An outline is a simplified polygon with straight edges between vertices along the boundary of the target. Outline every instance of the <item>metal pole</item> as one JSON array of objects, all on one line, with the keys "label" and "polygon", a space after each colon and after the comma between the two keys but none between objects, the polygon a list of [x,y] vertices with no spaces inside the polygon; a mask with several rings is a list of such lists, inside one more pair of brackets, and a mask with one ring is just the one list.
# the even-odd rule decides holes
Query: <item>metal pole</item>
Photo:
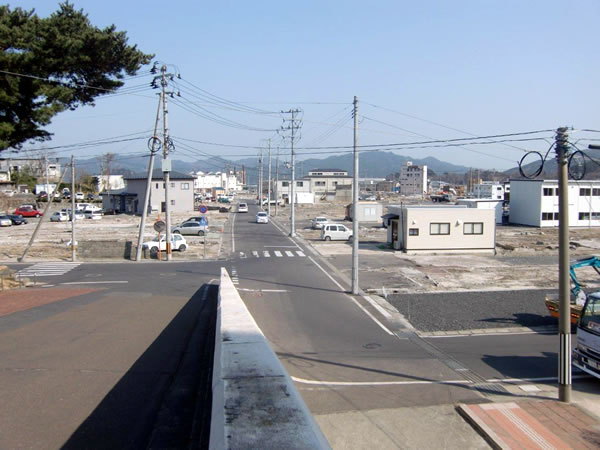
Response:
[{"label": "metal pole", "polygon": [[71,194],[71,223],[72,227],[71,234],[72,234],[71,241],[71,256],[72,262],[76,262],[76,252],[75,229],[75,190],[74,192],[75,184],[75,172],[74,157],[72,154],[71,161],[71,176],[72,180],[71,187],[72,191]]},{"label": "metal pole", "polygon": [[569,253],[568,192],[568,176],[567,157],[568,149],[567,144],[568,138],[567,127],[556,129],[556,154],[558,166],[559,192],[559,377],[559,401],[570,403],[571,399],[571,343],[570,302]]},{"label": "metal pole", "polygon": [[268,197],[267,195],[268,201],[268,205],[267,209],[268,211],[268,215],[271,216],[271,139],[268,139]]},{"label": "metal pole", "polygon": [[298,110],[292,110],[291,113],[291,177],[290,184],[291,182],[290,193],[290,204],[291,208],[290,213],[290,237],[296,237],[295,228],[295,164],[294,143],[295,119],[295,115]]},{"label": "metal pole", "polygon": [[145,226],[148,207],[150,200],[151,188],[155,154],[157,151],[156,145],[160,142],[157,136],[160,114],[160,110],[162,98],[162,94],[160,92],[155,122],[154,133],[152,139],[150,159],[148,167],[148,174],[141,220],[136,251],[136,261],[140,261],[142,252],[143,238]]},{"label": "metal pole", "polygon": [[279,190],[279,183],[278,185],[279,179],[279,147],[277,148],[276,165],[276,184],[275,182],[276,190],[276,195],[275,212],[275,216],[277,216],[278,212],[278,205],[280,193]]},{"label": "metal pole", "polygon": [[163,177],[165,185],[165,206],[166,228],[166,260],[171,262],[171,225],[169,197],[170,179],[170,161],[168,158],[169,145],[168,128],[168,107],[165,89],[167,85],[166,76],[167,67],[164,64],[161,69],[162,75],[162,79],[161,84],[162,88],[163,110],[163,164],[162,162]]},{"label": "metal pole", "polygon": [[260,149],[259,160],[259,175],[258,173],[259,178],[258,185],[259,183],[258,190],[257,188],[258,193],[260,209],[263,210],[263,203],[262,199],[263,189],[263,183],[262,178],[263,174],[262,171],[263,167],[262,160],[262,148]]},{"label": "metal pole", "polygon": [[359,221],[358,216],[359,180],[359,157],[357,149],[358,139],[358,119],[357,115],[358,111],[358,99],[355,95],[354,100],[354,108],[353,112],[354,120],[354,141],[353,139],[354,153],[353,194],[353,200],[352,204],[353,212],[352,216],[353,224],[352,259],[352,294],[358,294],[359,288],[358,270],[359,260],[358,250],[359,248]]}]

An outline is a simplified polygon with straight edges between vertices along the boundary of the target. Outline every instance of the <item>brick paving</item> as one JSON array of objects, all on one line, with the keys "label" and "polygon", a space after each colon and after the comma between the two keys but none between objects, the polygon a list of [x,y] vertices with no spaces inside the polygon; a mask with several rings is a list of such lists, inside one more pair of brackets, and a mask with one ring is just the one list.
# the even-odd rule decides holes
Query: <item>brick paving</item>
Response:
[{"label": "brick paving", "polygon": [[0,317],[15,313],[16,312],[23,311],[51,303],[101,290],[97,288],[26,288],[22,289],[15,289],[0,292]]},{"label": "brick paving", "polygon": [[479,404],[475,405],[459,405],[458,409],[461,414],[494,448],[510,449],[523,448],[548,448],[595,449],[600,448],[600,420],[588,414],[576,405],[550,400],[527,400],[516,402]]}]

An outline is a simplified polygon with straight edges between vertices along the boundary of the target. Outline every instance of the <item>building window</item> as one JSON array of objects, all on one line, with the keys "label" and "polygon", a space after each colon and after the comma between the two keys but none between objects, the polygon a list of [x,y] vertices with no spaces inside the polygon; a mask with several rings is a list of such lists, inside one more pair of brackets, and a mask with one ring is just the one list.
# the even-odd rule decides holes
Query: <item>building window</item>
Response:
[{"label": "building window", "polygon": [[297,181],[296,183],[297,187],[303,187],[303,181]]},{"label": "building window", "polygon": [[289,186],[289,182],[285,181],[282,182],[282,187],[287,187]]},{"label": "building window", "polygon": [[173,207],[175,204],[175,200],[174,199],[170,201],[170,203]]},{"label": "building window", "polygon": [[333,181],[333,185],[336,186],[338,185],[338,182],[337,181]]},{"label": "building window", "polygon": [[417,228],[409,228],[409,236],[418,236],[419,234],[419,229]]},{"label": "building window", "polygon": [[542,220],[547,220],[551,221],[552,220],[558,220],[559,216],[559,213],[557,212],[542,212]]},{"label": "building window", "polygon": [[554,196],[554,188],[543,188],[543,196]]},{"label": "building window", "polygon": [[600,212],[593,212],[591,213],[592,215],[592,220],[600,220]]},{"label": "building window", "polygon": [[600,189],[598,188],[593,188],[592,191],[592,196],[600,196]]},{"label": "building window", "polygon": [[591,189],[589,188],[580,188],[579,193],[580,196],[591,196]]},{"label": "building window", "polygon": [[159,189],[159,183],[156,183],[156,189]]},{"label": "building window", "polygon": [[449,235],[450,233],[450,223],[431,223],[430,226],[430,234],[433,235]]},{"label": "building window", "polygon": [[465,222],[463,226],[463,233],[466,235],[470,235],[475,234],[479,235],[483,234],[483,223],[477,222],[478,223],[473,223]]},{"label": "building window", "polygon": [[365,217],[370,216],[375,216],[376,214],[376,208],[374,207],[365,207],[363,211]]},{"label": "building window", "polygon": [[181,190],[189,190],[189,183],[181,183]]},{"label": "building window", "polygon": [[163,189],[165,189],[166,185],[163,181]]},{"label": "building window", "polygon": [[175,183],[173,182],[171,182],[170,185],[171,188],[175,188]]},{"label": "building window", "polygon": [[323,181],[316,181],[315,184],[315,186],[324,186],[327,184]]},{"label": "building window", "polygon": [[579,215],[579,220],[589,220],[590,218],[590,213],[588,212],[580,212]]}]

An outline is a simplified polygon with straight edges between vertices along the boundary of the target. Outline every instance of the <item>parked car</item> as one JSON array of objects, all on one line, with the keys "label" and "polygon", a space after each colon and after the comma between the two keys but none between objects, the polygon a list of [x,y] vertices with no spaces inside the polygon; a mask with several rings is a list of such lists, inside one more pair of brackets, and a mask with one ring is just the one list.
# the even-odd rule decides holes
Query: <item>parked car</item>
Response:
[{"label": "parked car", "polygon": [[204,216],[193,216],[191,217],[190,217],[183,222],[182,223],[193,221],[200,222],[204,221],[207,226],[208,224],[208,219]]},{"label": "parked car", "polygon": [[53,199],[53,201],[61,201],[62,197],[61,198],[61,193],[57,191],[54,191],[52,195]]},{"label": "parked car", "polygon": [[47,201],[48,197],[48,195],[46,191],[42,191],[38,193],[38,201]]},{"label": "parked car", "polygon": [[328,220],[326,217],[322,216],[319,216],[312,219],[311,224],[312,229],[321,229],[323,225],[324,224],[328,222]]},{"label": "parked car", "polygon": [[87,200],[89,201],[93,201],[97,199],[96,197],[97,196],[92,193],[88,193],[86,197]]},{"label": "parked car", "polygon": [[[160,251],[166,251],[166,238],[163,234],[159,244],[159,238],[157,237],[150,241],[144,242],[142,246],[143,249],[148,249],[152,255],[153,254],[157,253],[160,247]],[[172,250],[177,250],[181,252],[185,251],[187,247],[187,243],[184,237],[179,234],[171,234],[171,246]]]},{"label": "parked car", "polygon": [[181,224],[177,226],[172,229],[172,233],[176,233],[184,235],[191,235],[204,236],[207,230],[207,226],[201,224],[197,221],[189,221]]},{"label": "parked car", "polygon": [[51,223],[52,222],[64,222],[69,221],[69,216],[66,212],[62,211],[55,211],[50,218]]},{"label": "parked car", "polygon": [[8,215],[7,218],[8,216],[11,220],[13,225],[19,225],[26,224],[29,222],[21,215],[16,215],[12,214],[14,215]]},{"label": "parked car", "polygon": [[248,213],[248,205],[245,203],[239,203],[238,208],[238,213]]},{"label": "parked car", "polygon": [[326,241],[337,240],[351,240],[353,235],[353,231],[342,224],[324,224],[321,229],[321,239]]},{"label": "parked car", "polygon": [[86,219],[99,220],[102,218],[103,214],[101,210],[93,210],[87,209],[83,211],[83,212]]},{"label": "parked car", "polygon": [[34,208],[33,206],[29,205],[22,205],[21,207],[17,208],[14,212],[15,215],[20,215],[24,217],[39,217],[43,216],[43,212],[40,211]]},{"label": "parked car", "polygon": [[[76,210],[75,213],[75,220],[81,220],[85,219],[85,215],[84,212]],[[70,211],[70,209],[68,213],[69,215],[69,220],[72,220],[72,216]]]},{"label": "parked car", "polygon": [[256,223],[263,223],[267,224],[269,221],[268,214],[265,212],[261,212],[258,212],[256,216]]},{"label": "parked car", "polygon": [[9,216],[0,216],[0,227],[7,227],[12,226],[13,223]]},{"label": "parked car", "polygon": [[82,193],[84,192],[77,192],[75,195],[75,199],[78,200],[84,200],[85,198],[84,194]]},{"label": "parked car", "polygon": [[226,213],[230,211],[231,210],[231,206],[222,206],[219,208],[219,212],[224,212]]}]

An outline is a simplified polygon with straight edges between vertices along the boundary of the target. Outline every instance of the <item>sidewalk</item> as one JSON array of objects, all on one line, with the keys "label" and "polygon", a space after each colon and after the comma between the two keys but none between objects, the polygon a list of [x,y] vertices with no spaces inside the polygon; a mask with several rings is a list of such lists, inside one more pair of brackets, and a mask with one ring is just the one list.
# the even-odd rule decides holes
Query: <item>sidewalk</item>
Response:
[{"label": "sidewalk", "polygon": [[553,400],[522,400],[513,402],[479,404],[473,405],[458,404],[457,410],[492,447],[498,449],[518,449],[527,448],[588,449],[600,447],[600,419],[592,416],[575,404],[568,404]]}]

